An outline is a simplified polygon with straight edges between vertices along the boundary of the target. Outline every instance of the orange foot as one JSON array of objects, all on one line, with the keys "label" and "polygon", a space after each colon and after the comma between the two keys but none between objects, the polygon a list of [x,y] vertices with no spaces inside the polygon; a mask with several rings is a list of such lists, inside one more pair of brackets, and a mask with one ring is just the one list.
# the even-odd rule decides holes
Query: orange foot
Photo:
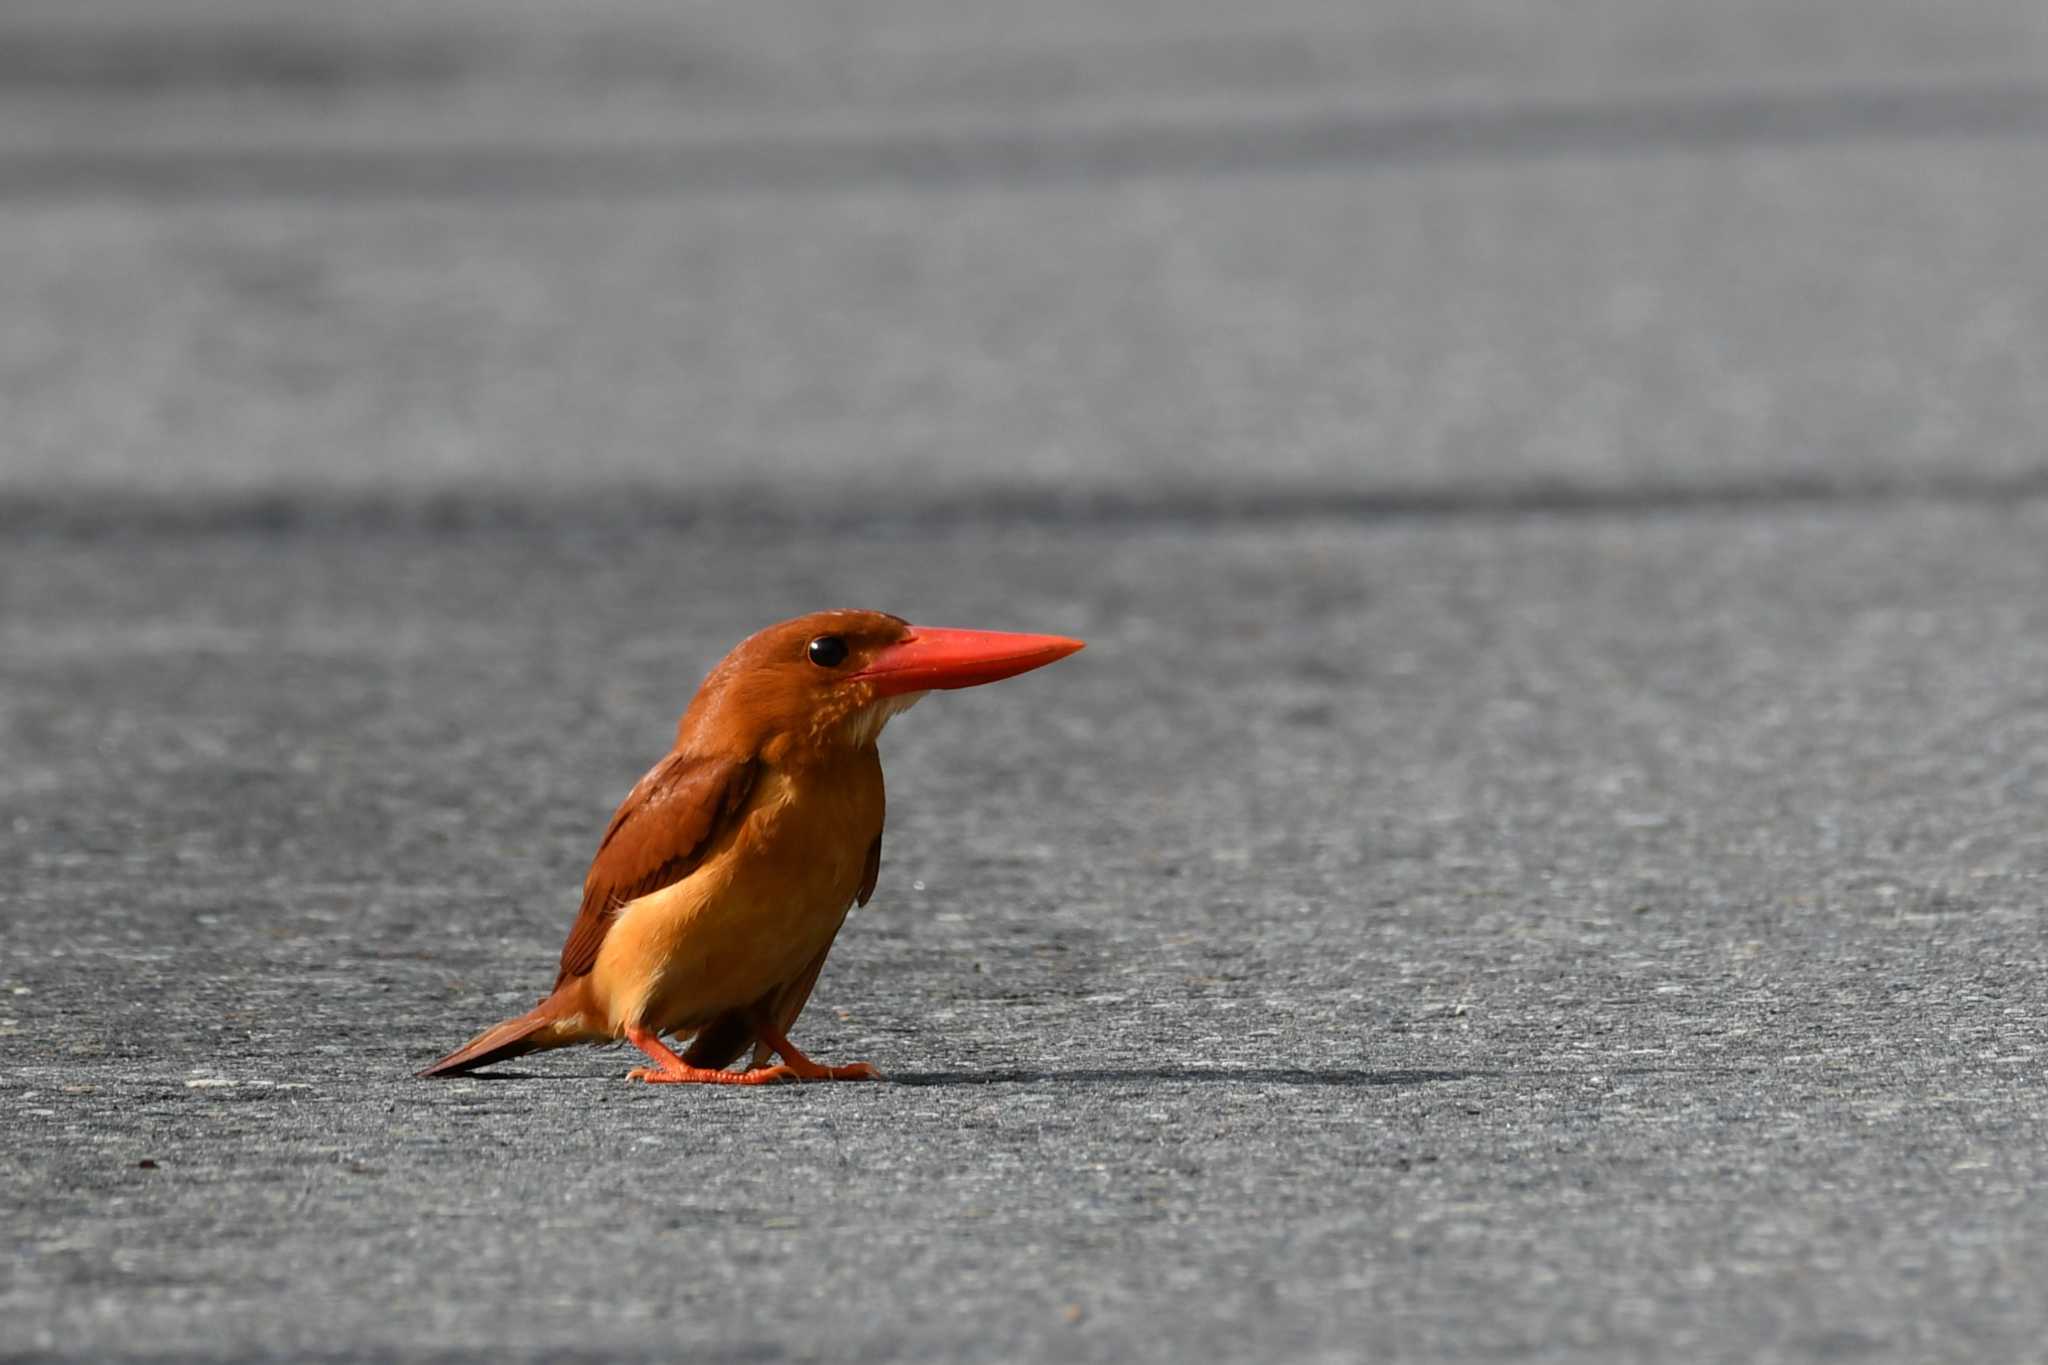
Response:
[{"label": "orange foot", "polygon": [[765,1021],[758,1021],[756,1028],[758,1037],[782,1058],[782,1065],[756,1069],[806,1082],[833,1081],[870,1081],[882,1079],[882,1074],[872,1064],[861,1062],[832,1066],[820,1064],[810,1059],[794,1046],[781,1031]]},{"label": "orange foot", "polygon": [[677,1069],[638,1066],[627,1073],[627,1078],[651,1084],[698,1084],[759,1085],[799,1079],[785,1067],[761,1067],[742,1072],[708,1069],[684,1065]]},{"label": "orange foot", "polygon": [[658,1035],[630,1026],[626,1031],[627,1039],[655,1062],[655,1066],[633,1068],[627,1078],[653,1084],[696,1084],[757,1085],[799,1079],[795,1073],[784,1067],[757,1067],[737,1073],[724,1070],[691,1066],[662,1042]]}]

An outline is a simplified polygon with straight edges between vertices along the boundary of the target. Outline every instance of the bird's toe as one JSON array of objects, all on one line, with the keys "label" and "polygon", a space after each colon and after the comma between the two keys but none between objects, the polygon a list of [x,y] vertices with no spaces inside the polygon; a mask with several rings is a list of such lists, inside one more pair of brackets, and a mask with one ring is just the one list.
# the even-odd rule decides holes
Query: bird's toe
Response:
[{"label": "bird's toe", "polygon": [[802,1078],[787,1065],[775,1064],[775,1065],[755,1067],[737,1074],[734,1079],[739,1083],[754,1085],[777,1084],[796,1081]]}]

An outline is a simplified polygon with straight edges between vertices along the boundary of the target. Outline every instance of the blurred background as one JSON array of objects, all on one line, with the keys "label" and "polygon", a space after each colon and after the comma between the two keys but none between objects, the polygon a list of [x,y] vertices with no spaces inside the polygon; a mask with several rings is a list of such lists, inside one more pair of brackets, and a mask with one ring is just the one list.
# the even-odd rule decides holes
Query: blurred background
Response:
[{"label": "blurred background", "polygon": [[[2035,0],[1035,0],[581,0],[8,0],[0,38],[0,1109],[0,1356],[732,1359],[2023,1359],[2048,1332],[2043,890],[2048,881],[2048,9]],[[745,1106],[624,1086],[617,1054],[551,1055],[513,1081],[421,1086],[409,1072],[543,989],[598,833],[712,662],[759,625],[822,605],[872,605],[932,624],[1068,633],[1092,647],[1054,671],[924,704],[885,739],[892,800],[882,891],[843,936],[797,1037],[823,1059],[870,1058],[905,1085],[811,1088]]]},{"label": "blurred background", "polygon": [[1400,495],[2035,479],[2047,386],[2037,265],[2048,21],[2030,0],[1483,3],[932,3],[683,5],[647,0],[291,4],[268,0],[14,0],[0,16],[0,195],[7,209],[0,362],[10,420],[0,490],[16,508],[108,494],[217,507],[222,498],[400,502],[445,496],[548,505],[620,494],[700,509],[739,494],[786,510],[1022,496],[1040,502]]}]

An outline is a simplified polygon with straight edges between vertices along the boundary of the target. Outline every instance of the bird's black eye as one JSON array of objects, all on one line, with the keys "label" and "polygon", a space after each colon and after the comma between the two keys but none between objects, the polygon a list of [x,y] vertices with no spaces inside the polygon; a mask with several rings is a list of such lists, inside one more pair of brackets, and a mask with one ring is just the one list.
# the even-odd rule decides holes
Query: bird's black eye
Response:
[{"label": "bird's black eye", "polygon": [[825,635],[812,639],[807,646],[808,657],[812,663],[825,668],[833,668],[844,662],[848,655],[848,646],[840,636]]}]

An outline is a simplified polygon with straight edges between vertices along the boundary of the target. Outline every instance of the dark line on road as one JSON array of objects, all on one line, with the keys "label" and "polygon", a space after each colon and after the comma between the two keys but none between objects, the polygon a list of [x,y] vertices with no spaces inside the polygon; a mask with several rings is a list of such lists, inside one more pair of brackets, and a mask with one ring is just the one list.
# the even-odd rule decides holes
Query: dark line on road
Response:
[{"label": "dark line on road", "polygon": [[1297,523],[1380,523],[1670,517],[1734,512],[1918,504],[2012,509],[2048,499],[2048,467],[2007,474],[1847,478],[1816,474],[1717,482],[1641,482],[1618,486],[1545,479],[1462,486],[1361,489],[1309,486],[1254,488],[1209,485],[1082,490],[1013,486],[889,498],[832,484],[726,487],[707,490],[620,487],[584,493],[483,487],[404,494],[275,491],[190,497],[88,490],[0,493],[0,535],[94,540],[136,536],[176,538],[222,535],[460,535],[652,532],[728,535],[829,530],[835,534],[941,533],[1012,526],[1086,529],[1211,528]]},{"label": "dark line on road", "polygon": [[1584,154],[1613,155],[1897,139],[2039,137],[2048,133],[2048,84],[2024,83],[1958,87],[1908,87],[1647,96],[1575,101],[1541,100],[1403,110],[1318,112],[1289,119],[1137,122],[1113,127],[749,135],[655,146],[526,147],[516,146],[75,149],[0,152],[0,198],[22,200],[115,196],[160,199],[287,197],[351,199],[465,199],[662,196],[735,191],[830,191],[882,186],[927,190],[1168,176],[1236,175],[1463,159],[1515,159]]}]

